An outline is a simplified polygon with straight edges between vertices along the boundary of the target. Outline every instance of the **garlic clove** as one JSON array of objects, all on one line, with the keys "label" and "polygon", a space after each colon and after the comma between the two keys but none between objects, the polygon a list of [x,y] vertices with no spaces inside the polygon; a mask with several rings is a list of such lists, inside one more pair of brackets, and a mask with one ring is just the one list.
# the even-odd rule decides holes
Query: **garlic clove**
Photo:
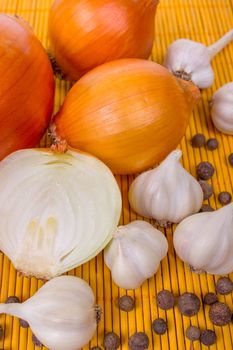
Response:
[{"label": "garlic clove", "polygon": [[182,79],[187,80],[191,80],[194,84],[200,88],[207,88],[211,86],[213,82],[214,78],[214,74],[211,65],[211,61],[214,56],[219,52],[228,44],[233,40],[233,29],[232,29],[216,42],[208,47],[200,43],[187,39],[179,39],[173,42],[168,48],[166,56],[165,55],[164,66],[166,67],[176,76]]},{"label": "garlic clove", "polygon": [[27,321],[36,337],[47,347],[52,350],[78,350],[87,344],[94,334],[99,316],[99,310],[94,301],[94,295],[92,290],[88,284],[80,278],[71,276],[59,276],[48,282],[42,287],[28,300],[21,304],[0,304],[0,312],[5,313],[22,318]]},{"label": "garlic clove", "polygon": [[233,270],[233,237],[232,233],[233,221],[233,202],[213,212],[199,213],[188,217],[181,222],[177,227],[174,233],[173,240],[175,250],[180,259],[189,265],[195,271],[205,271],[211,274],[230,274]]},{"label": "garlic clove", "polygon": [[216,128],[222,132],[231,135],[233,135],[233,82],[231,82],[224,85],[219,89],[215,92],[212,98],[211,113],[212,120]]},{"label": "garlic clove", "polygon": [[166,225],[169,223],[177,223],[187,216],[193,213],[198,212],[202,204],[203,198],[203,192],[200,185],[197,180],[188,173],[182,166],[179,161],[182,154],[181,150],[175,150],[169,154],[167,158],[157,167],[151,170],[145,172],[138,176],[132,183],[129,190],[129,202],[134,211],[143,216],[156,219],[161,225]]},{"label": "garlic clove", "polygon": [[127,289],[134,289],[139,288],[144,281],[154,275],[158,268],[161,260],[167,255],[168,245],[166,238],[161,232],[145,221],[136,220],[124,226],[119,226],[112,240],[106,248],[104,252],[104,259],[106,264],[111,271],[113,280],[119,287]]}]

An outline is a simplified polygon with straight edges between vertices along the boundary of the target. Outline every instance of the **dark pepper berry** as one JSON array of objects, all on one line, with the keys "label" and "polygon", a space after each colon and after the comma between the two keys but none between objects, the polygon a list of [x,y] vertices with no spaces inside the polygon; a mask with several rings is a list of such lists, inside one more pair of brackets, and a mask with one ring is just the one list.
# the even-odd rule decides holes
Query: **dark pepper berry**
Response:
[{"label": "dark pepper berry", "polygon": [[134,333],[129,339],[128,344],[130,349],[133,350],[145,350],[148,348],[149,344],[149,339],[147,335],[143,332],[136,332],[138,333]]},{"label": "dark pepper berry", "polygon": [[233,167],[233,153],[232,153],[228,156],[228,160],[231,166],[232,165]]},{"label": "dark pepper berry", "polygon": [[158,307],[162,309],[162,310],[166,310],[170,309],[174,307],[175,299],[173,294],[168,290],[161,290],[157,295],[156,300]]},{"label": "dark pepper berry", "polygon": [[212,345],[216,343],[216,335],[214,331],[210,330],[207,329],[207,330],[202,331],[201,334],[200,340],[202,344],[207,345],[205,346],[209,346]]},{"label": "dark pepper berry", "polygon": [[232,197],[230,193],[226,191],[223,191],[219,193],[218,198],[219,202],[223,205],[226,205],[230,203],[232,198]]},{"label": "dark pepper berry", "polygon": [[214,325],[221,326],[223,326],[231,322],[232,313],[230,309],[227,304],[220,302],[218,302],[211,305],[209,311],[209,317],[211,321]]},{"label": "dark pepper berry", "polygon": [[19,319],[19,323],[22,328],[28,328],[29,327],[29,323],[26,321],[22,319]]},{"label": "dark pepper berry", "polygon": [[43,345],[37,338],[33,333],[32,337],[32,341],[34,345],[38,347],[42,347]]},{"label": "dark pepper berry", "polygon": [[200,301],[198,297],[195,294],[191,293],[185,293],[178,297],[178,308],[181,314],[186,316],[190,317],[198,313],[198,312],[200,308]]},{"label": "dark pepper berry", "polygon": [[212,164],[207,161],[206,161],[199,163],[196,168],[197,177],[202,180],[207,180],[209,179],[213,176],[214,172],[214,168]]},{"label": "dark pepper berry", "polygon": [[168,328],[167,324],[165,320],[161,318],[157,318],[159,319],[155,319],[152,323],[152,328],[153,330],[156,334],[161,335],[165,333],[168,329]]},{"label": "dark pepper berry", "polygon": [[230,294],[233,290],[233,283],[229,278],[225,277],[220,277],[222,278],[219,278],[216,284],[216,287],[217,293],[224,295]]},{"label": "dark pepper berry", "polygon": [[118,300],[118,305],[120,309],[120,310],[128,312],[134,309],[135,305],[135,302],[133,298],[127,295],[125,295],[121,297]]},{"label": "dark pepper berry", "polygon": [[213,193],[213,190],[212,185],[207,182],[203,180],[199,180],[199,183],[202,189],[203,193],[203,199],[205,200],[210,198]]},{"label": "dark pepper berry", "polygon": [[104,341],[104,347],[109,350],[113,350],[117,349],[120,345],[120,339],[118,335],[113,332],[108,332],[110,333],[105,334]]},{"label": "dark pepper berry", "polygon": [[210,206],[206,204],[203,204],[199,211],[200,212],[211,212],[215,210]]},{"label": "dark pepper berry", "polygon": [[97,346],[98,347],[93,347],[89,350],[103,350],[101,348]]},{"label": "dark pepper berry", "polygon": [[218,148],[218,142],[216,138],[211,138],[207,140],[206,145],[207,149],[212,151]]},{"label": "dark pepper berry", "polygon": [[200,338],[201,332],[199,328],[194,326],[189,326],[186,330],[185,335],[186,333],[186,336],[189,340],[194,341],[198,340]]},{"label": "dark pepper berry", "polygon": [[195,134],[192,138],[191,143],[193,147],[198,148],[199,148],[205,145],[205,136],[203,134],[199,133]]},{"label": "dark pepper berry", "polygon": [[10,296],[6,299],[5,303],[7,304],[14,303],[20,303],[20,301],[18,297],[16,296]]},{"label": "dark pepper berry", "polygon": [[211,292],[207,293],[206,293],[203,300],[205,304],[210,305],[215,303],[218,302],[218,298],[216,294]]}]

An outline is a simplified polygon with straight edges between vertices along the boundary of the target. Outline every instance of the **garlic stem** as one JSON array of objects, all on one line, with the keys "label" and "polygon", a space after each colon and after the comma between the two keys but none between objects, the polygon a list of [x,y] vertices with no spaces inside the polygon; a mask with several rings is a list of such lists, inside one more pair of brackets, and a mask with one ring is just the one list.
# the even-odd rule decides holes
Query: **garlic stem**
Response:
[{"label": "garlic stem", "polygon": [[218,53],[227,45],[232,41],[233,41],[233,29],[232,29],[229,31],[221,38],[213,44],[207,47],[207,49],[209,53],[211,59]]},{"label": "garlic stem", "polygon": [[20,318],[24,318],[25,320],[25,314],[24,314],[22,305],[19,303],[13,303],[7,304],[1,303],[0,306],[0,314],[6,314]]}]

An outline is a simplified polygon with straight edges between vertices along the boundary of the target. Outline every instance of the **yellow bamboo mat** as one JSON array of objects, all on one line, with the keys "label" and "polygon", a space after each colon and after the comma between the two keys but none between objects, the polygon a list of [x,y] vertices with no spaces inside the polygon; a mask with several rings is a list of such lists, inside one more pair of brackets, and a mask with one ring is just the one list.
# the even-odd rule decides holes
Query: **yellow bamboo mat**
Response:
[{"label": "yellow bamboo mat", "polygon": [[[182,317],[176,307],[166,312],[158,309],[155,302],[156,293],[164,288],[172,290],[176,296],[186,291],[195,293],[201,298],[208,291],[215,291],[215,282],[217,278],[209,275],[198,275],[191,273],[175,255],[172,244],[172,229],[168,228],[165,233],[169,243],[169,254],[163,261],[155,277],[146,281],[140,289],[128,292],[136,301],[136,309],[127,314],[119,311],[116,305],[117,296],[125,295],[125,291],[118,288],[111,280],[110,274],[103,262],[102,254],[88,263],[70,272],[85,279],[89,282],[94,291],[97,301],[103,308],[103,316],[96,333],[86,350],[97,345],[103,347],[103,338],[104,332],[113,331],[121,336],[121,349],[128,350],[127,341],[130,335],[137,331],[145,331],[149,337],[150,343],[149,350],[189,350],[190,343],[185,338],[184,334],[185,330],[190,324],[203,328],[214,329],[217,335],[217,345],[210,346],[212,350],[233,350],[233,326],[213,327],[208,317],[208,309],[203,306],[197,316],[190,318]],[[183,165],[195,176],[195,165],[202,160],[209,160],[217,169],[212,181],[215,194],[209,201],[211,206],[215,208],[220,207],[216,197],[219,192],[225,190],[233,193],[233,168],[227,163],[227,157],[233,150],[233,136],[228,137],[215,130],[211,122],[209,111],[209,102],[214,91],[225,83],[233,80],[233,43],[214,59],[213,66],[215,73],[215,82],[211,88],[202,92],[202,100],[195,110],[185,136],[180,144],[183,151]],[[153,59],[161,64],[167,47],[174,39],[186,37],[209,45],[233,26],[233,0],[162,0],[157,13],[155,42],[153,50]],[[30,23],[39,39],[48,47],[47,25],[49,9],[53,0],[0,0],[0,12],[20,15]],[[7,257],[0,253],[0,299],[3,303],[9,295],[16,295],[23,301],[30,297],[42,285],[41,281],[19,277]],[[7,316],[1,316],[0,323],[4,327],[5,333],[4,340],[0,341],[0,349],[9,350],[34,350],[31,340],[31,331],[19,327],[18,319]],[[118,183],[122,191],[124,211],[120,222],[125,224],[139,217],[130,210],[127,198],[127,191],[134,176],[117,176]],[[190,144],[190,138],[197,132],[202,132],[207,137],[216,137],[220,144],[219,149],[212,152],[205,149],[193,149]],[[159,316],[168,320],[169,332],[161,337],[152,333],[151,328],[152,320]],[[55,111],[59,108],[69,87],[69,83],[57,81]],[[232,295],[218,298],[226,302],[233,308]],[[199,342],[195,342],[194,350],[207,349],[206,345],[202,347]],[[48,144],[48,140],[44,138],[41,145]]]}]

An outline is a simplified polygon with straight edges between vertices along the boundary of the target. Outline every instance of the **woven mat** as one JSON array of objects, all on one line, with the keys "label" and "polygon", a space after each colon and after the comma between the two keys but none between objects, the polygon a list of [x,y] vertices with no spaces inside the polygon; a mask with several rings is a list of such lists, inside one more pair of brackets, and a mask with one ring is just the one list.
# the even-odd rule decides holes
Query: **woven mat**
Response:
[{"label": "woven mat", "polygon": [[[84,350],[98,345],[103,347],[103,338],[104,332],[113,331],[121,336],[121,349],[128,350],[127,341],[130,335],[137,331],[145,331],[149,337],[150,343],[149,350],[189,350],[190,343],[185,338],[184,331],[190,324],[198,326],[202,329],[214,329],[217,335],[217,344],[212,346],[210,350],[233,350],[233,326],[213,327],[208,317],[208,309],[202,306],[201,310],[198,315],[191,318],[182,317],[176,307],[166,312],[158,309],[155,302],[156,293],[164,288],[172,290],[176,296],[186,291],[196,293],[201,299],[206,292],[215,291],[216,276],[192,274],[175,255],[172,245],[172,229],[167,229],[165,233],[169,243],[169,254],[163,261],[155,277],[145,282],[141,288],[127,293],[136,299],[136,309],[129,313],[120,312],[116,305],[116,299],[125,292],[112,283],[109,271],[104,264],[102,254],[83,266],[69,272],[69,274],[80,276],[89,282],[95,293],[97,301],[103,308],[103,317],[91,342]],[[202,100],[196,108],[187,129],[186,136],[181,143],[183,154],[183,165],[195,176],[195,165],[202,160],[208,160],[216,167],[216,172],[212,180],[215,195],[210,198],[209,203],[214,208],[220,207],[216,195],[221,191],[226,190],[232,193],[233,189],[233,167],[228,166],[227,157],[233,150],[233,136],[229,137],[216,131],[211,122],[208,105],[214,91],[227,82],[233,81],[233,43],[213,60],[213,66],[215,73],[215,82],[211,88],[202,92]],[[213,42],[233,26],[233,0],[161,0],[157,14],[156,27],[156,35],[152,58],[161,64],[167,47],[174,39],[185,37],[208,44]],[[47,26],[49,8],[53,0],[0,0],[0,12],[20,15],[30,23],[39,39],[48,47]],[[19,277],[8,259],[0,252],[0,299],[3,303],[9,295],[16,295],[23,301],[30,297],[43,283],[34,279],[30,279]],[[1,316],[0,324],[4,326],[5,332],[4,340],[0,341],[0,348],[7,350],[30,350],[34,349],[31,339],[31,331],[19,327],[18,319],[8,316]],[[121,223],[125,224],[138,217],[130,210],[127,195],[129,185],[133,178],[132,176],[117,176],[118,183],[122,191],[124,208]],[[204,133],[207,138],[216,137],[220,144],[219,149],[212,152],[205,149],[193,149],[190,144],[190,138],[197,132]],[[158,317],[167,319],[169,329],[168,333],[160,337],[152,333],[151,327],[152,320]],[[70,86],[69,83],[57,81],[55,111],[59,108]],[[225,301],[232,307],[232,295],[219,297],[220,301]],[[202,347],[199,342],[195,342],[194,350],[207,349],[206,345]],[[49,141],[44,138],[40,145],[48,145]]]}]

